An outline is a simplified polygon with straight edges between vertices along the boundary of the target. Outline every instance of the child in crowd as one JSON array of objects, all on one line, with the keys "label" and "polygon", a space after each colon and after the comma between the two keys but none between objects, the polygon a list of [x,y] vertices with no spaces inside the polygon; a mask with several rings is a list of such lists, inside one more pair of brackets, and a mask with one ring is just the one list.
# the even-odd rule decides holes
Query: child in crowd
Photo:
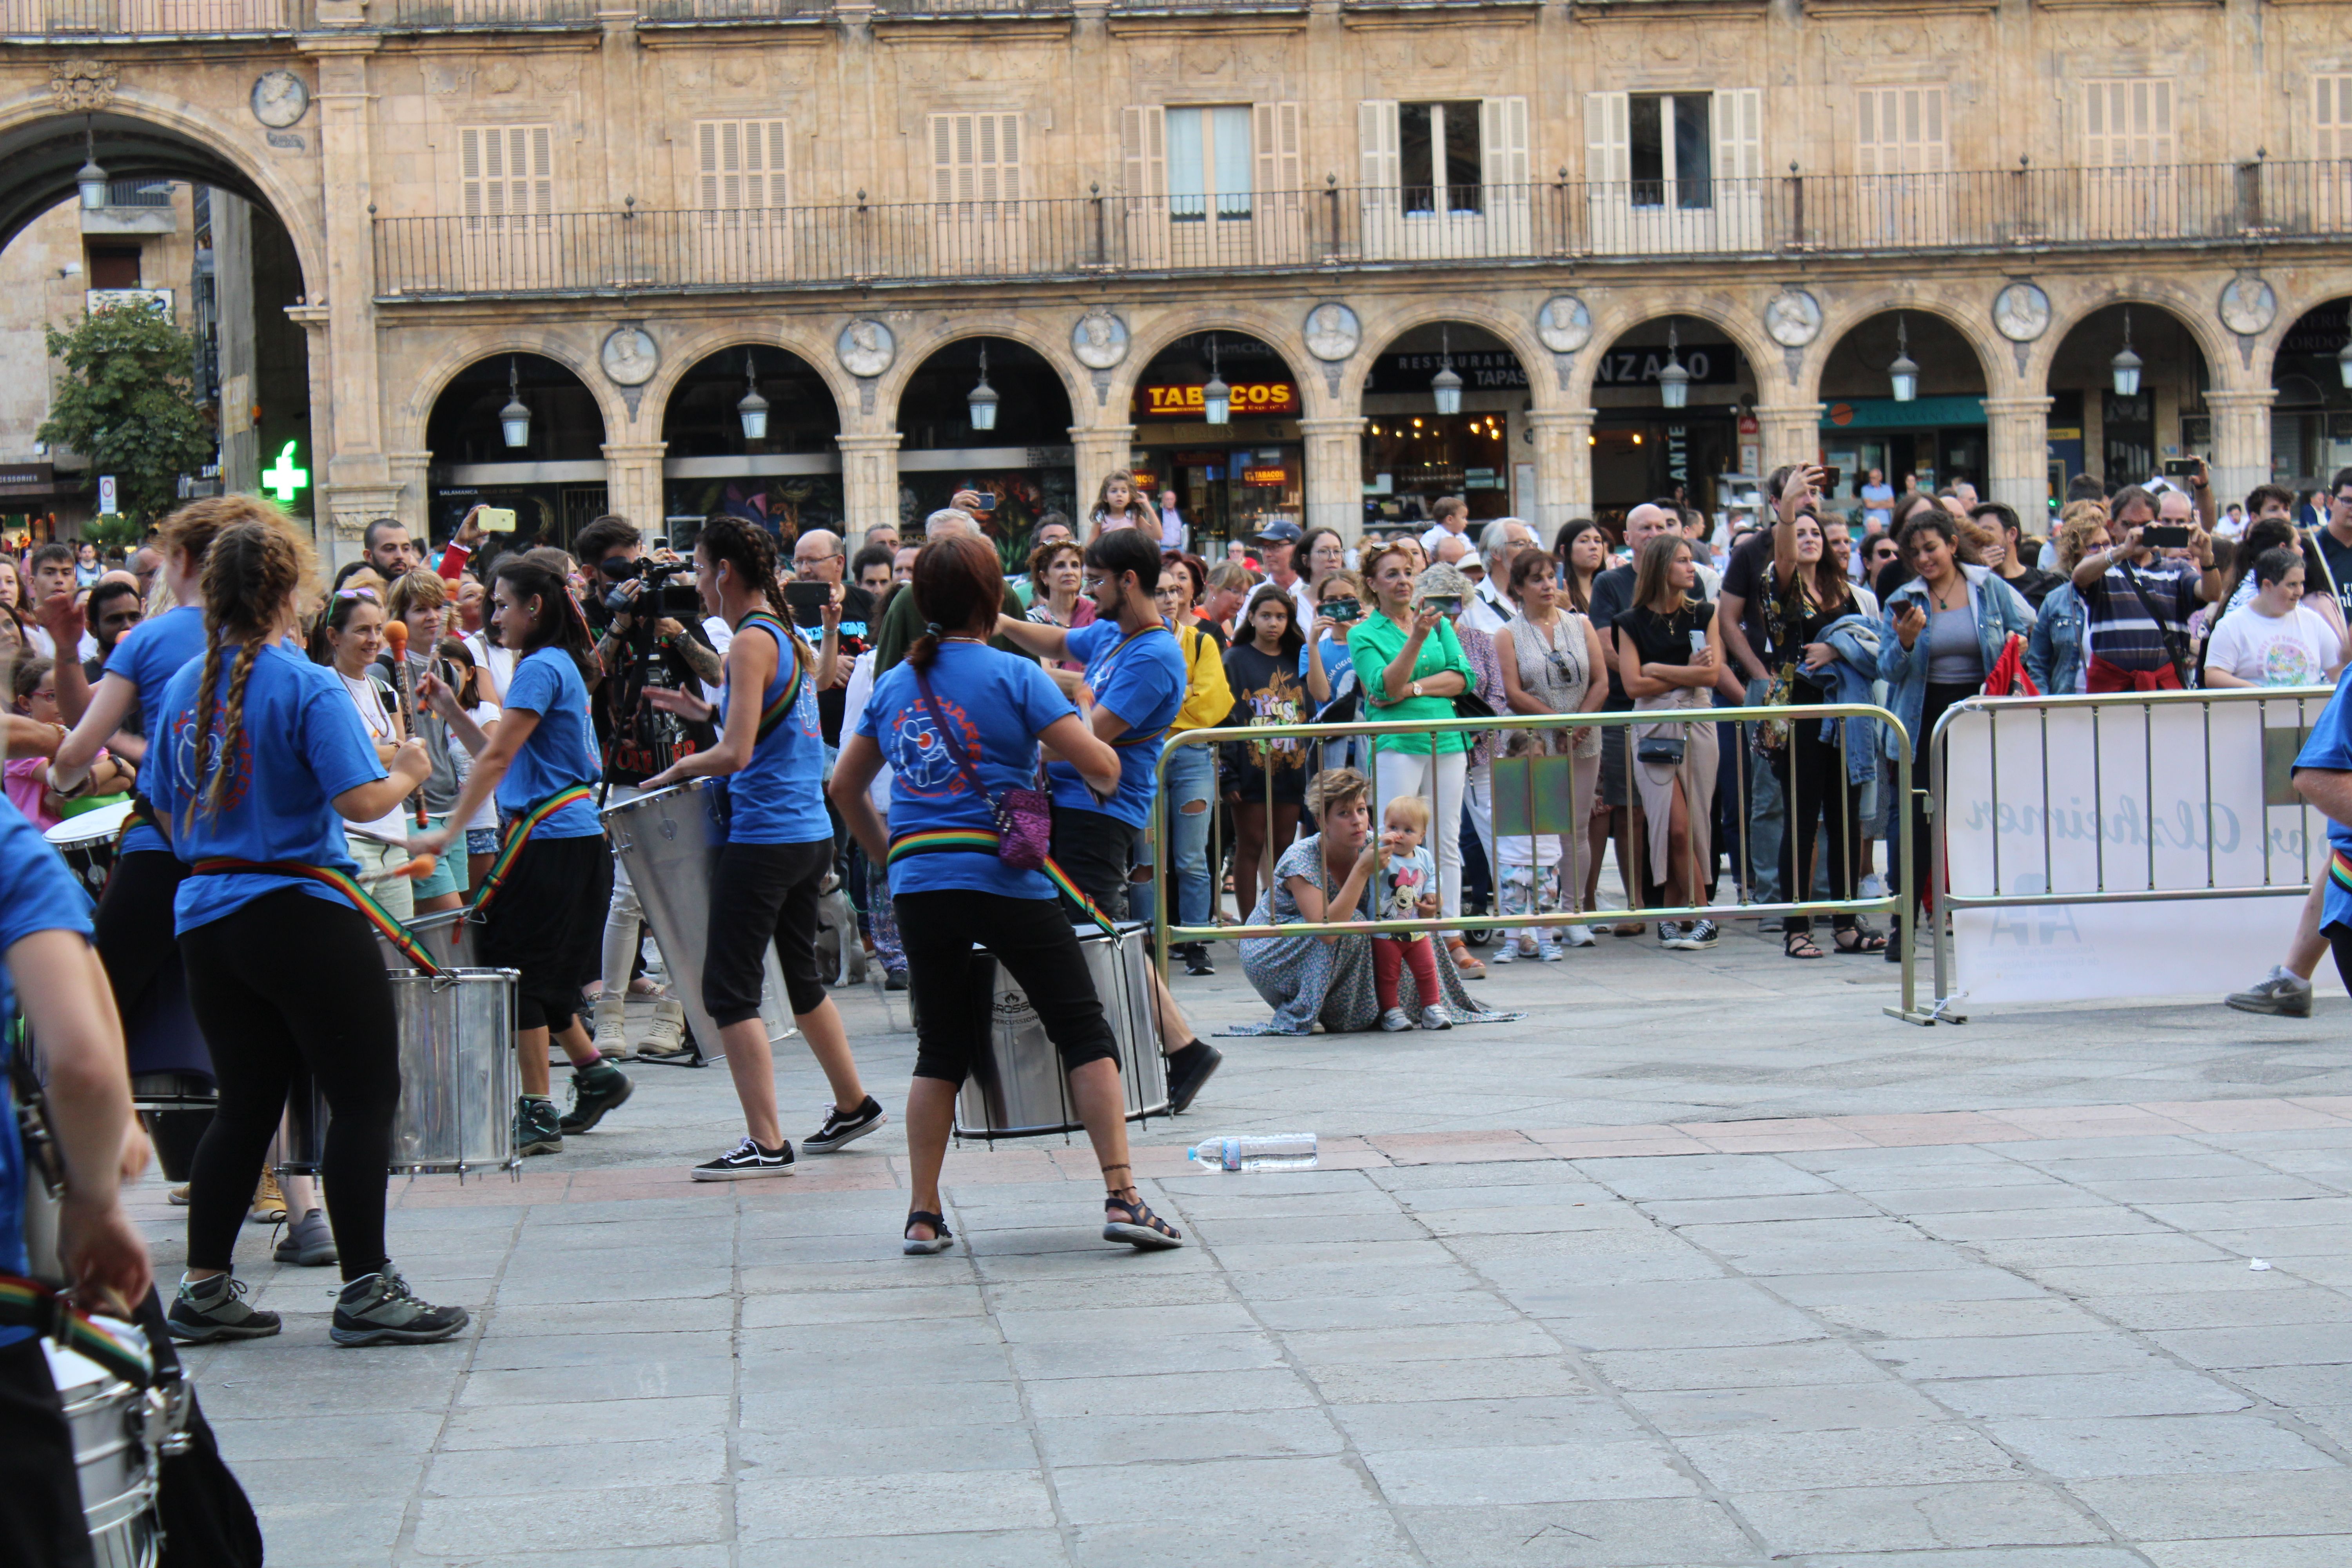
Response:
[{"label": "child in crowd", "polygon": [[[1515,913],[1539,914],[1565,909],[1560,885],[1561,837],[1556,835],[1503,837],[1497,841],[1498,912],[1507,917]],[[1551,963],[1565,958],[1564,934],[1581,928],[1540,926],[1516,930],[1505,925],[1500,931],[1500,946],[1491,962],[1507,964],[1527,957]]]},{"label": "child in crowd", "polygon": [[[1418,795],[1399,795],[1384,809],[1374,919],[1395,920],[1433,915],[1437,912],[1437,871],[1433,857],[1422,844],[1431,817],[1428,801]],[[1391,1032],[1414,1028],[1414,1022],[1400,1005],[1400,970],[1411,966],[1422,1006],[1418,1026],[1424,1029],[1448,1029],[1453,1026],[1439,1003],[1443,995],[1436,971],[1433,945],[1426,932],[1373,936],[1372,952],[1381,1027]]]},{"label": "child in crowd", "polygon": [[[47,756],[36,754],[8,760],[5,765],[5,794],[35,827],[45,832],[64,819],[67,800],[47,786]],[[60,741],[66,729],[57,700],[53,660],[34,655],[18,660],[10,675],[14,713],[56,731]],[[116,795],[131,787],[132,772],[100,748],[91,767],[89,783],[76,794],[78,799],[91,800]]]}]

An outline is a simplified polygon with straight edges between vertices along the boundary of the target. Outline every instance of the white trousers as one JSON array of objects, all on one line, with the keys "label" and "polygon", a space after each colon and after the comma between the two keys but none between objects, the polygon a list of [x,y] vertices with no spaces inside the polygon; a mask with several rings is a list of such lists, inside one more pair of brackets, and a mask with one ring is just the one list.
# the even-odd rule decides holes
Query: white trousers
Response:
[{"label": "white trousers", "polygon": [[1371,797],[1374,834],[1379,833],[1387,803],[1400,795],[1419,795],[1431,804],[1430,826],[1425,841],[1433,846],[1439,870],[1442,917],[1450,922],[1458,921],[1461,913],[1461,824],[1468,763],[1467,752],[1442,753],[1409,752],[1380,748],[1372,754]]}]

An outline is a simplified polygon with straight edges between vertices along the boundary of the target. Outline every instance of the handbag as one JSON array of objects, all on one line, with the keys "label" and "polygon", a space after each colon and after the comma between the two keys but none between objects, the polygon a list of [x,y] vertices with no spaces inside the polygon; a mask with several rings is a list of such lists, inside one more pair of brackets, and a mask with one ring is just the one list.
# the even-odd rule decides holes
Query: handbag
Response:
[{"label": "handbag", "polygon": [[973,763],[939,707],[925,672],[918,668],[915,672],[926,710],[964,779],[990,809],[999,835],[998,856],[1003,864],[1019,870],[1043,869],[1050,857],[1052,837],[1051,796],[1046,791],[1031,788],[1008,789],[1000,795],[991,795]]},{"label": "handbag", "polygon": [[1687,739],[1654,733],[1636,742],[1635,757],[1638,762],[1679,768],[1685,759]]},{"label": "handbag", "polygon": [[1460,719],[1472,720],[1493,719],[1497,717],[1496,710],[1483,698],[1473,691],[1466,690],[1451,698],[1455,716]]}]

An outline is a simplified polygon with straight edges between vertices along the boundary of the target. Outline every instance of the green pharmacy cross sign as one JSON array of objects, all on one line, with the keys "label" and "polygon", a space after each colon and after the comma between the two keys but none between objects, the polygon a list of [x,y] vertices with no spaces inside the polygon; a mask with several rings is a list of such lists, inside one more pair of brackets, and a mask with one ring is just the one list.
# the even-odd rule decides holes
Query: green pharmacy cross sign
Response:
[{"label": "green pharmacy cross sign", "polygon": [[309,470],[294,466],[293,456],[297,443],[289,440],[278,454],[274,466],[261,473],[260,478],[263,487],[269,491],[283,504],[290,504],[296,498],[296,492],[310,484]]}]

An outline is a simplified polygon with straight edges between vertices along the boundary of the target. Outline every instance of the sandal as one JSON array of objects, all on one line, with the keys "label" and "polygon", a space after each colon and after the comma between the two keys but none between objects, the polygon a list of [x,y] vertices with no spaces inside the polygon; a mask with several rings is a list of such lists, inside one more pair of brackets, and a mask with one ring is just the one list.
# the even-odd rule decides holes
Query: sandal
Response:
[{"label": "sandal", "polygon": [[915,1238],[908,1235],[904,1237],[903,1250],[908,1256],[927,1256],[943,1253],[952,1246],[953,1235],[947,1227],[942,1215],[927,1211],[914,1210],[907,1215],[906,1229],[909,1232],[919,1222],[931,1228],[935,1234],[929,1239]]},{"label": "sandal", "polygon": [[1816,960],[1823,958],[1825,954],[1806,932],[1791,931],[1784,933],[1784,955],[1792,959],[1804,960]]},{"label": "sandal", "polygon": [[1182,1233],[1155,1215],[1139,1197],[1132,1202],[1112,1195],[1106,1195],[1106,1220],[1102,1234],[1106,1240],[1123,1242],[1140,1249],[1163,1249],[1183,1246]]},{"label": "sandal", "polygon": [[1833,945],[1837,952],[1847,955],[1878,953],[1886,951],[1888,939],[1865,925],[1839,928],[1833,931]]}]

